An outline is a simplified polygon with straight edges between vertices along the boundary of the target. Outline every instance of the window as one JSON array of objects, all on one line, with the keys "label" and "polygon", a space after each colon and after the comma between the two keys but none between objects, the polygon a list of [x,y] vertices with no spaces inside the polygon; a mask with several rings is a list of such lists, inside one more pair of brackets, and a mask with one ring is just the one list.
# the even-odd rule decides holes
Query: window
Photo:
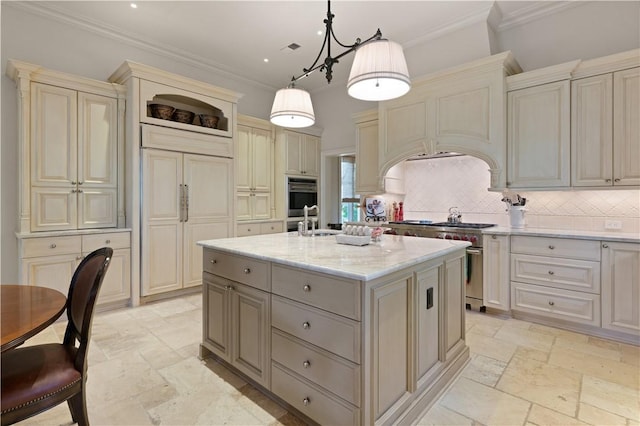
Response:
[{"label": "window", "polygon": [[360,221],[360,197],[355,193],[356,179],[356,171],[355,156],[343,156],[340,161],[341,163],[341,223]]}]

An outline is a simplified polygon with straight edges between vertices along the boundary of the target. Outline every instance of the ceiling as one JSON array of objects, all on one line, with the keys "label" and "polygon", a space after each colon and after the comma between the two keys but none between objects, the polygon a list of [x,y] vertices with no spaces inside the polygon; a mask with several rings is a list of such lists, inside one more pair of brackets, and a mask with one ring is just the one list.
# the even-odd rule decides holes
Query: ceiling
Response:
[{"label": "ceiling", "polygon": [[[28,1],[11,3],[54,19],[130,43],[196,66],[213,69],[270,89],[275,89],[286,86],[292,76],[301,74],[304,67],[310,67],[320,50],[323,37],[316,32],[323,30],[327,10],[327,3],[323,1],[137,1],[137,8],[132,8],[129,1]],[[400,43],[405,49],[446,33],[447,29],[460,27],[487,18],[494,2],[490,1],[338,1],[331,3],[334,32],[342,44],[353,44],[358,36],[364,40],[372,36],[379,27],[384,37]],[[527,1],[498,1],[491,16],[498,15],[497,29],[539,15],[541,11],[567,4],[567,2]],[[334,69],[334,83],[346,81],[354,55],[347,55]],[[310,91],[327,85],[324,76],[316,73],[298,84]],[[332,42],[332,57],[342,52],[343,48]],[[293,42],[302,46],[293,52],[285,47]]]}]

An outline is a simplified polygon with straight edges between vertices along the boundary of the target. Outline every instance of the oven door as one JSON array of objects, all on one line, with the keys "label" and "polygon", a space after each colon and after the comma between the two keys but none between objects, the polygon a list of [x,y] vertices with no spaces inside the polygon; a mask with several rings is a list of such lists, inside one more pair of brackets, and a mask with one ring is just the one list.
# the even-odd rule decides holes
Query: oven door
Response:
[{"label": "oven door", "polygon": [[[318,204],[317,183],[315,180],[307,179],[290,178],[288,184],[288,194],[287,198],[288,204],[288,217],[299,217],[304,215],[304,205],[310,207]],[[317,210],[310,211],[309,215],[313,216],[317,215]]]}]

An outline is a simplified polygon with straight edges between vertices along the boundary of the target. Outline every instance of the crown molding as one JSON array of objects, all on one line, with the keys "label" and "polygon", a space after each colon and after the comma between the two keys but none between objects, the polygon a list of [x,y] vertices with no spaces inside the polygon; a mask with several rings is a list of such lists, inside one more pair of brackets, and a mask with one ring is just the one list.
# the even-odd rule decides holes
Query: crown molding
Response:
[{"label": "crown molding", "polygon": [[[494,27],[494,31],[501,32],[543,18],[574,7],[578,6],[580,1],[564,1],[560,2],[554,1],[536,1],[529,6],[518,10],[513,13],[506,15],[500,10],[500,21]],[[498,3],[495,7],[499,8]]]}]

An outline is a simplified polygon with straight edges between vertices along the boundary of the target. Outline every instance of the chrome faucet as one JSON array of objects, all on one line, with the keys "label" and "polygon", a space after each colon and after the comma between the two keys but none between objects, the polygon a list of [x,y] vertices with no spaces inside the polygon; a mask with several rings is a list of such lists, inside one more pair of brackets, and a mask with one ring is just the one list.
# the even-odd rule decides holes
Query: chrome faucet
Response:
[{"label": "chrome faucet", "polygon": [[[303,209],[304,213],[304,220],[302,223],[302,227],[300,227],[300,222],[299,225],[298,233],[305,236],[308,235],[308,225],[309,221],[308,212],[315,209],[319,215],[319,210],[317,205],[310,206],[309,208],[306,204]],[[311,218],[311,226],[312,224],[311,235],[313,236],[315,232],[315,226],[317,219],[315,218]]]}]

